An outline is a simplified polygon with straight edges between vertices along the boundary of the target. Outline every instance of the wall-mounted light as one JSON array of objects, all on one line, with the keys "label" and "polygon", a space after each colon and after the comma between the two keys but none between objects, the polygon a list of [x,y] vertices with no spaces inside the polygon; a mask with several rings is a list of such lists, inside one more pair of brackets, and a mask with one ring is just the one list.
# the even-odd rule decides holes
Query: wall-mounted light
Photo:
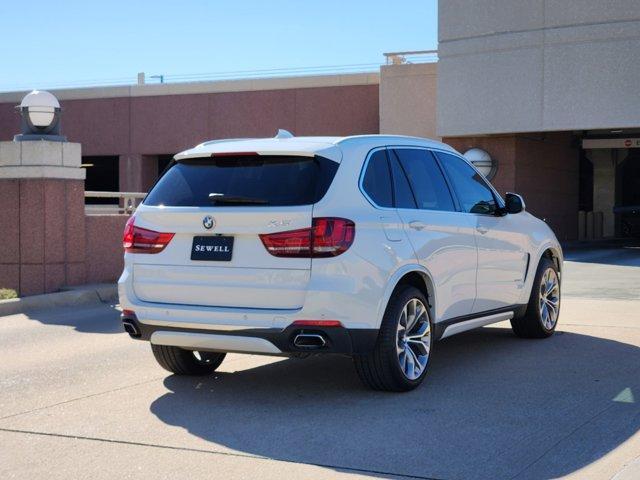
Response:
[{"label": "wall-mounted light", "polygon": [[478,148],[472,148],[463,153],[464,157],[478,169],[488,180],[492,180],[495,176],[498,168],[497,161],[490,156],[488,152]]},{"label": "wall-mounted light", "polygon": [[17,107],[22,117],[21,127],[22,133],[14,136],[14,141],[46,140],[51,141],[66,141],[66,137],[60,135],[60,120],[61,110],[60,105],[56,97],[51,92],[35,90],[25,96]]}]

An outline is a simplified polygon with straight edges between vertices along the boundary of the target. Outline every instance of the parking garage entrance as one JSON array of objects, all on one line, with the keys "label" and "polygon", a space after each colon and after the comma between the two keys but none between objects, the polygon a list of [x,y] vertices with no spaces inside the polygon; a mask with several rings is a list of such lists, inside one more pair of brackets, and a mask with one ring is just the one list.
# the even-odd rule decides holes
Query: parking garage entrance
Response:
[{"label": "parking garage entrance", "polygon": [[[584,158],[581,162],[580,201],[582,211],[580,215],[579,236],[584,239],[623,237],[640,238],[640,137],[624,138],[618,136],[606,138],[583,138]],[[586,191],[591,183],[593,189],[591,199]],[[591,169],[591,182],[589,180],[589,169]],[[590,206],[592,210],[585,210]]]},{"label": "parking garage entrance", "polygon": [[614,210],[616,221],[616,230],[619,235],[636,238],[640,237],[640,149],[630,149],[626,157],[617,165],[616,176],[616,205]]}]

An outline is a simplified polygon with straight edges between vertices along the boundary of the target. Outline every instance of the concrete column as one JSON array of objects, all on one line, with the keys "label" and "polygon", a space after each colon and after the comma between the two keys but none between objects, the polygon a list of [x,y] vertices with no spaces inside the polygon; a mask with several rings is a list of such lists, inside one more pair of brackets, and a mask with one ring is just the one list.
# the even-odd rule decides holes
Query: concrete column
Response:
[{"label": "concrete column", "polygon": [[147,192],[149,188],[153,185],[158,174],[157,169],[157,156],[153,155],[129,154],[119,156],[119,190],[122,192]]},{"label": "concrete column", "polygon": [[141,163],[141,177],[140,192],[148,192],[155,182],[159,174],[158,169],[158,155],[143,155]]},{"label": "concrete column", "polygon": [[439,138],[436,131],[437,63],[432,63],[418,64],[388,65],[381,67],[379,94],[379,107],[380,133],[410,135],[431,138]]},{"label": "concrete column", "polygon": [[594,212],[602,212],[602,233],[604,237],[611,237],[615,236],[615,218],[612,209],[615,204],[616,161],[612,150],[608,149],[595,149],[586,151],[587,158],[592,162],[594,167],[593,174],[593,206]]},{"label": "concrete column", "polygon": [[62,285],[79,284],[85,282],[85,245],[84,186],[85,170],[81,168],[81,145],[76,143],[39,141],[0,142],[0,203],[2,210],[0,217],[0,287],[16,289],[20,295],[29,295],[59,290]]}]

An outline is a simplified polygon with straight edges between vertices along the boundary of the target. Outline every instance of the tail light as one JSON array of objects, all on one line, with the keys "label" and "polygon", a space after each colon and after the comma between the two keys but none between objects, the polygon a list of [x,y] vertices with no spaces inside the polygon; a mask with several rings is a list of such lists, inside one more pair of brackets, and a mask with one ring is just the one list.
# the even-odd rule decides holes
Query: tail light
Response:
[{"label": "tail light", "polygon": [[132,253],[159,253],[166,247],[173,237],[175,233],[162,233],[138,227],[134,225],[135,220],[135,216],[131,216],[126,224],[123,237],[123,245],[125,252]]},{"label": "tail light", "polygon": [[263,244],[270,254],[279,257],[320,258],[332,257],[342,254],[352,245],[355,235],[355,224],[351,220],[340,218],[314,218],[310,228],[260,235]]}]

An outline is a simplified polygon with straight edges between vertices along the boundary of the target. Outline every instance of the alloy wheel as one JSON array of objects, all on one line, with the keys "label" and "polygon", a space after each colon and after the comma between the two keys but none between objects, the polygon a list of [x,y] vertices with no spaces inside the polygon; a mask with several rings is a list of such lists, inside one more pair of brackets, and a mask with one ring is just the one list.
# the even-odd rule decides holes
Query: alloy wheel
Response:
[{"label": "alloy wheel", "polygon": [[397,328],[397,354],[400,367],[405,377],[411,380],[415,380],[419,378],[425,370],[428,362],[431,345],[431,328],[427,309],[422,301],[415,297],[407,302],[401,312]]},{"label": "alloy wheel", "polygon": [[560,292],[558,277],[554,269],[548,267],[543,274],[540,284],[539,304],[540,316],[544,328],[548,330],[552,330],[557,322],[559,312]]}]

